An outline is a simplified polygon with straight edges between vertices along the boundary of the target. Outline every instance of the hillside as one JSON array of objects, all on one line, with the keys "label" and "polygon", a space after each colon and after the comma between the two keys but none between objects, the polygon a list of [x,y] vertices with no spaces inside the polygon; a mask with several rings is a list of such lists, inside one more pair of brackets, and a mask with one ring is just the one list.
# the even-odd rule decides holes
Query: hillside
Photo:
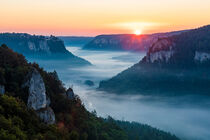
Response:
[{"label": "hillside", "polygon": [[186,32],[184,31],[177,31],[175,32],[161,33],[141,35],[128,34],[110,35],[101,35],[97,36],[91,41],[84,46],[83,49],[98,50],[118,50],[123,51],[121,50],[128,51],[147,51],[150,46],[155,42],[156,42],[158,38],[162,37],[166,37],[174,35],[179,34],[182,32]]},{"label": "hillside", "polygon": [[[9,140],[13,140],[17,139],[24,140],[35,140],[39,139],[52,140],[102,140],[135,140],[137,138],[127,137],[133,133],[131,128],[132,124],[129,125],[129,127],[120,125],[113,119],[105,119],[98,117],[95,112],[91,113],[86,110],[83,104],[78,96],[74,94],[73,90],[70,87],[68,90],[64,88],[63,84],[59,79],[56,72],[46,72],[36,64],[28,63],[24,56],[14,52],[5,45],[0,46],[0,127],[1,125],[0,134],[0,139]],[[140,124],[138,125],[143,127],[136,131],[142,130],[142,132],[134,135],[140,136],[138,140],[178,140],[178,138],[168,133],[150,127],[148,126],[144,127]]]},{"label": "hillside", "polygon": [[209,88],[210,80],[210,71],[209,73],[210,65],[210,26],[205,26],[200,28],[188,31],[178,35],[158,39],[149,49],[146,56],[137,64],[119,74],[111,79],[100,83],[99,89],[104,90],[111,92],[116,92],[120,94],[143,94],[150,95],[148,94],[169,96],[178,95],[193,94],[202,95],[210,95],[210,86]]},{"label": "hillside", "polygon": [[28,58],[45,59],[50,59],[61,60],[65,59],[66,61],[68,58],[69,62],[70,63],[80,65],[87,65],[91,64],[87,61],[81,58],[74,55],[65,48],[64,42],[60,39],[56,37],[52,36],[49,37],[32,35],[24,33],[1,33],[0,36],[0,44],[6,44],[12,49],[16,52],[20,53],[24,55]]}]

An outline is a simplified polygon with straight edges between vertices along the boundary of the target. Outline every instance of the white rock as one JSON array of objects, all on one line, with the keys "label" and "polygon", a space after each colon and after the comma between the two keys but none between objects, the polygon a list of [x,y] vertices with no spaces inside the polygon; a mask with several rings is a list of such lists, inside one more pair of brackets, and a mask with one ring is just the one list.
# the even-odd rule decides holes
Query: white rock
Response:
[{"label": "white rock", "polygon": [[147,61],[148,62],[154,63],[156,61],[164,62],[168,62],[171,57],[173,56],[174,52],[175,51],[157,51],[159,52],[150,53],[150,56],[148,56]]},{"label": "white rock", "polygon": [[200,52],[196,51],[195,54],[194,60],[197,61],[201,62],[202,64],[202,62],[210,60],[210,53],[202,52]]},{"label": "white rock", "polygon": [[47,41],[39,41],[39,43],[37,46],[34,42],[30,42],[29,40],[28,45],[28,46],[30,50],[35,52],[39,51],[43,51],[49,53],[50,53],[50,48],[47,43]]},{"label": "white rock", "polygon": [[38,110],[42,108],[45,108],[47,104],[46,93],[45,85],[43,79],[40,74],[35,68],[30,75],[28,80],[24,85],[24,86],[28,86],[29,88],[29,94],[27,106],[30,108],[33,108],[34,110]]},{"label": "white rock", "polygon": [[4,94],[5,93],[5,89],[4,85],[0,85],[0,94]]},{"label": "white rock", "polygon": [[44,52],[50,53],[50,49],[47,43],[47,41],[40,41],[39,43],[39,47],[41,51],[46,51]]},{"label": "white rock", "polygon": [[55,123],[55,115],[53,111],[49,106],[51,101],[50,102],[50,98],[48,98],[46,94],[46,90],[45,85],[43,79],[40,74],[36,69],[33,69],[31,73],[27,76],[28,78],[27,82],[23,84],[23,87],[27,86],[28,88],[29,86],[29,94],[28,101],[27,105],[29,109],[30,108],[34,109],[37,113],[37,114],[44,122],[48,124],[51,124]]},{"label": "white rock", "polygon": [[50,107],[48,107],[46,108],[41,110],[37,112],[38,115],[42,121],[48,124],[54,124],[55,122],[55,115],[53,111]]}]

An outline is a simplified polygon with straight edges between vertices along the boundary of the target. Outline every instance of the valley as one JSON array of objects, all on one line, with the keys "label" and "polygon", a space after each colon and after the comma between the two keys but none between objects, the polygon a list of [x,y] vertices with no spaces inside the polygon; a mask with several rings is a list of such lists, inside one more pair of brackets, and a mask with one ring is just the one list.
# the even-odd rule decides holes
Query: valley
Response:
[{"label": "valley", "polygon": [[[112,77],[136,63],[146,55],[146,53],[138,53],[114,51],[97,51],[83,50],[79,47],[67,47],[67,50],[71,51],[73,54],[83,58],[87,60],[93,64],[92,66],[86,66],[78,68],[70,67],[66,69],[62,67],[56,67],[56,63],[54,61],[53,65],[49,65],[43,61],[37,62],[43,67],[50,71],[56,70],[58,74],[62,81],[64,81],[66,87],[73,86],[74,92],[80,96],[86,107],[90,111],[96,111],[99,116],[106,117],[110,115],[116,119],[122,120],[135,121],[142,123],[144,123],[168,132],[168,131],[175,134],[179,137],[188,140],[207,140],[210,136],[209,130],[210,122],[210,113],[209,109],[210,105],[209,98],[204,97],[200,96],[187,96],[172,98],[166,98],[137,95],[125,95],[111,94],[101,91],[96,90],[100,81],[108,79]],[[90,80],[94,82],[94,87],[90,87],[84,84],[84,80]],[[195,132],[197,133],[190,133]]]}]

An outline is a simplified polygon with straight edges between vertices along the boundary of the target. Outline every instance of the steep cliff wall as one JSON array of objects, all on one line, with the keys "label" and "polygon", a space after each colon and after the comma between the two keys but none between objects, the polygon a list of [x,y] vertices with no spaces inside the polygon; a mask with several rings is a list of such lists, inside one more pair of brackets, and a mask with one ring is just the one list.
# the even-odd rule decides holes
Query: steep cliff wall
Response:
[{"label": "steep cliff wall", "polygon": [[147,51],[152,44],[156,42],[159,38],[172,36],[173,35],[177,35],[183,32],[187,32],[185,31],[175,31],[177,32],[161,33],[152,34],[144,35],[136,35],[130,34],[112,35],[101,35],[97,36],[91,41],[83,47],[84,49],[103,50],[119,50],[138,51]]},{"label": "steep cliff wall", "polygon": [[182,33],[182,34],[169,37],[159,38],[149,49],[146,55],[141,61],[130,68],[120,73],[109,80],[100,82],[99,89],[104,90],[111,92],[115,92],[121,94],[150,94],[171,96],[172,95],[185,95],[187,94],[210,95],[210,71],[209,73],[210,65],[210,26],[206,26],[186,32]]},{"label": "steep cliff wall", "polygon": [[10,48],[15,51],[24,55],[28,58],[36,59],[49,60],[49,59],[60,60],[62,61],[67,59],[69,60],[68,63],[76,65],[90,65],[90,63],[84,59],[76,56],[74,55],[65,48],[64,42],[60,39],[56,37],[52,36],[47,37],[45,36],[40,36],[32,35],[24,33],[1,33],[0,36],[0,45],[2,44],[6,44]]},{"label": "steep cliff wall", "polygon": [[47,97],[46,92],[45,84],[43,80],[43,79],[40,74],[36,69],[32,69],[32,71],[26,77],[26,81],[23,85],[22,87],[28,86],[28,92],[29,94],[27,104],[28,108],[31,108],[35,110],[40,118],[46,123],[51,124],[55,123],[55,115],[52,109],[49,107],[50,103],[50,99],[51,98]]}]

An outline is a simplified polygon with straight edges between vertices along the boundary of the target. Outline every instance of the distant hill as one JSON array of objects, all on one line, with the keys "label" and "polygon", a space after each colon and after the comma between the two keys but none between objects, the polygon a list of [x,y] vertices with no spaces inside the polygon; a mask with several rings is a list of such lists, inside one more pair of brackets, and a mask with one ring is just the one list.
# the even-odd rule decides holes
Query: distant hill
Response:
[{"label": "distant hill", "polygon": [[60,39],[54,36],[47,37],[43,36],[32,35],[24,33],[1,33],[0,36],[0,44],[6,44],[12,49],[17,52],[22,54],[26,56],[26,57],[42,59],[57,59],[55,60],[61,59],[59,60],[66,59],[64,60],[68,59],[69,61],[69,63],[73,63],[79,65],[85,65],[90,64],[89,62],[81,58],[74,55],[65,48],[64,42]]},{"label": "distant hill", "polygon": [[63,40],[65,45],[68,46],[83,46],[88,43],[94,39],[94,37],[86,37],[80,36],[82,37],[78,36],[59,36],[57,37]]},{"label": "distant hill", "polygon": [[166,37],[179,34],[186,31],[176,31],[174,32],[162,33],[139,35],[129,34],[125,34],[107,35],[101,35],[97,36],[91,41],[83,47],[83,49],[102,50],[116,50],[135,51],[146,51],[152,44],[158,40],[158,38],[165,37]]},{"label": "distant hill", "polygon": [[191,94],[204,95],[210,95],[210,30],[210,26],[205,26],[200,28],[169,37],[159,38],[149,49],[146,56],[138,63],[114,77],[109,80],[100,82],[99,89],[104,90],[111,92],[115,92],[121,94],[129,94],[164,95],[168,96],[179,95]]}]

